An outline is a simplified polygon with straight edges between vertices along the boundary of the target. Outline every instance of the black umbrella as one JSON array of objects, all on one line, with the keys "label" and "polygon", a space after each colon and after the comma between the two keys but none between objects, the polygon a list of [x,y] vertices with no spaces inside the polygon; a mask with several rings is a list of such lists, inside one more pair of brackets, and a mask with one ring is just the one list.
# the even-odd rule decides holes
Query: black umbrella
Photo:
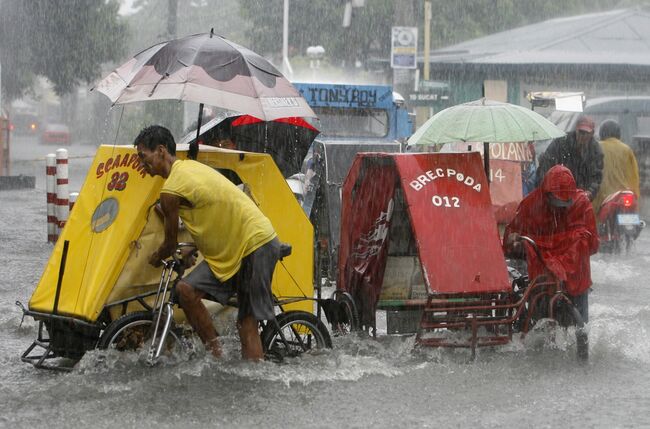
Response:
[{"label": "black umbrella", "polygon": [[[232,113],[225,113],[210,121],[201,127],[199,143],[252,152],[269,153],[284,176],[288,177],[300,171],[302,163],[308,151],[311,144],[319,133],[317,129],[302,118],[297,117],[279,118],[272,121],[265,121],[249,115],[232,116]],[[192,131],[182,139],[180,143],[191,143],[195,142],[196,131]]]}]

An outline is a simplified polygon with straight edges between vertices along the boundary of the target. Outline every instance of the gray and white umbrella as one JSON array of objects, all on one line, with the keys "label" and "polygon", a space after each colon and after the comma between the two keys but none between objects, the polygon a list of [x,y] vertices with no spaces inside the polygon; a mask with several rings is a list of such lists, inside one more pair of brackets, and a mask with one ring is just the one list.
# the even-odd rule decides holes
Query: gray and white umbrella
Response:
[{"label": "gray and white umbrella", "polygon": [[312,117],[316,116],[305,100],[284,76],[264,58],[248,49],[211,32],[194,35],[157,44],[141,52],[100,81],[94,89],[106,95],[115,105],[140,101],[170,99],[195,102],[237,111],[266,121],[287,117]]}]

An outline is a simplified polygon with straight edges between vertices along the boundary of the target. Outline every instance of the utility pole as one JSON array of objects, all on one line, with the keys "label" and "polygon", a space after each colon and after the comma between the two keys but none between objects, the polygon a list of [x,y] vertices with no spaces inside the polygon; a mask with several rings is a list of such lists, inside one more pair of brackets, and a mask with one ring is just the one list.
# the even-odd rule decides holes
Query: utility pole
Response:
[{"label": "utility pole", "polygon": [[[184,104],[176,101],[170,101],[162,104],[155,103],[154,110],[162,118],[164,118],[165,124],[174,134],[181,133],[183,130]],[[166,30],[167,36],[167,40],[177,39],[178,5],[178,0],[167,0],[167,26]]]},{"label": "utility pole", "polygon": [[[395,3],[394,10],[394,26],[403,26],[408,27],[415,26],[416,22],[414,18],[416,9],[415,4],[418,0],[403,0]],[[407,94],[412,87],[415,78],[413,69],[392,69],[392,81],[394,90],[402,94]]]},{"label": "utility pole", "polygon": [[[430,29],[432,16],[431,1],[427,0],[424,3],[424,29],[423,62],[423,81],[430,81]],[[416,108],[416,127],[419,128],[432,114],[432,108],[429,106],[425,106]],[[416,88],[417,91],[420,91],[420,88]]]},{"label": "utility pole", "polygon": [[292,79],[293,71],[289,60],[288,53],[288,45],[289,23],[289,0],[284,0],[283,13],[283,35],[282,58],[283,70],[284,74],[287,79]]},{"label": "utility pole", "polygon": [[427,82],[430,78],[430,28],[432,17],[431,1],[426,0],[424,4],[424,45],[423,49],[424,51],[423,60],[424,64],[423,71],[423,77]]},{"label": "utility pole", "polygon": [[175,39],[177,36],[177,26],[178,4],[178,0],[168,0],[168,10],[167,31],[167,35],[169,39]]}]

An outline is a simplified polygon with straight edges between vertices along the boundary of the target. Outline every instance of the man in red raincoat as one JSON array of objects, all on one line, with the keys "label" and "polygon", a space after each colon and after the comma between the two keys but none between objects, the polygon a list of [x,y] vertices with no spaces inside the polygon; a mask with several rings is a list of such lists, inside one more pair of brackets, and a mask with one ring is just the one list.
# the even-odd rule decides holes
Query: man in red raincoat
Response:
[{"label": "man in red raincoat", "polygon": [[523,252],[520,236],[524,235],[533,239],[541,252],[544,262],[540,261],[531,251],[527,256],[529,277],[533,279],[549,270],[565,284],[566,290],[583,317],[584,321],[588,322],[588,290],[591,285],[590,256],[597,252],[599,244],[593,209],[586,192],[576,188],[576,183],[570,170],[562,165],[554,165],[545,175],[541,185],[527,196],[520,204],[513,220],[506,228],[504,236],[504,251],[509,255]]}]

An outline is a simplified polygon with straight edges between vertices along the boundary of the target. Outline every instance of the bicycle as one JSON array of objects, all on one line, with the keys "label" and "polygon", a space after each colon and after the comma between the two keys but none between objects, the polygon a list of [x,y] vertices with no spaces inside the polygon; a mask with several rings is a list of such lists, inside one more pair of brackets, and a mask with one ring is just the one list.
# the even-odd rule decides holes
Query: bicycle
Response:
[{"label": "bicycle", "polygon": [[[189,332],[185,332],[174,321],[174,309],[179,303],[175,291],[175,287],[184,275],[186,268],[181,258],[182,249],[189,248],[192,252],[196,252],[196,246],[192,243],[178,243],[176,251],[171,258],[164,261],[159,284],[151,310],[125,314],[111,323],[104,331],[98,342],[98,349],[136,350],[149,343],[146,361],[150,365],[155,365],[164,350],[174,352],[173,348],[178,347],[192,355],[191,341],[187,341]],[[274,320],[261,322],[261,337],[265,358],[269,360],[281,361],[286,358],[298,356],[312,349],[332,348],[331,338],[325,325],[313,314],[303,311],[284,311],[284,305],[308,298],[292,298],[280,300],[274,296],[274,302],[279,311]],[[282,244],[279,262],[291,254],[291,245]],[[235,295],[226,305],[237,307],[237,300]]]}]

